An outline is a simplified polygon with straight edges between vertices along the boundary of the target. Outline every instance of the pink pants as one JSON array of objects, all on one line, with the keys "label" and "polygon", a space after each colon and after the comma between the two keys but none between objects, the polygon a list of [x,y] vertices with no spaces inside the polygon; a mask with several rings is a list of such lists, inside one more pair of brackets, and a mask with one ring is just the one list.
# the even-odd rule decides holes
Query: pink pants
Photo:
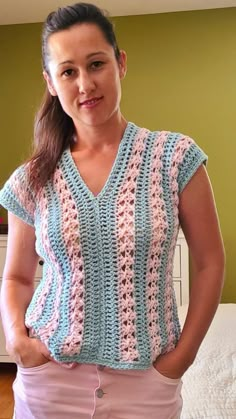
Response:
[{"label": "pink pants", "polygon": [[179,419],[182,406],[181,390],[182,380],[169,379],[163,376],[153,367],[147,370],[118,370],[91,364],[78,364],[74,369],[68,369],[53,362],[50,362],[41,366],[33,368],[18,368],[17,376],[14,382],[13,387],[15,402],[14,419],[126,419]]}]

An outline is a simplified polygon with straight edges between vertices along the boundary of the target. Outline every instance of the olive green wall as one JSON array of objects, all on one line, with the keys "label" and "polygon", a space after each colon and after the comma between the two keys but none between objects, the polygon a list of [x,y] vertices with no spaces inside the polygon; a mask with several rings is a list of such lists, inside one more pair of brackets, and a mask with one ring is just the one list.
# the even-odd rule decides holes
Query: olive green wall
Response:
[{"label": "olive green wall", "polygon": [[1,56],[0,77],[0,130],[1,134],[0,141],[0,185],[15,167],[27,156],[30,149],[33,130],[33,120],[35,110],[40,100],[43,87],[43,82],[41,76],[40,35],[41,25],[35,24],[29,24],[25,25],[18,25],[0,26],[0,52]]},{"label": "olive green wall", "polygon": [[[153,129],[165,129],[183,132],[193,137],[209,156],[208,170],[213,184],[227,255],[227,276],[223,296],[223,302],[236,302],[236,258],[234,254],[236,246],[236,197],[235,164],[236,145],[234,128],[235,122],[236,76],[236,8],[212,10],[114,18],[120,47],[128,52],[128,72],[123,84],[122,110],[126,117],[140,125]],[[29,151],[33,127],[33,115],[43,91],[40,63],[40,24],[26,24],[24,25],[0,26],[1,63],[0,70],[0,82],[1,86],[0,101],[1,136],[0,167],[0,184],[4,181],[10,173],[25,157]]]}]

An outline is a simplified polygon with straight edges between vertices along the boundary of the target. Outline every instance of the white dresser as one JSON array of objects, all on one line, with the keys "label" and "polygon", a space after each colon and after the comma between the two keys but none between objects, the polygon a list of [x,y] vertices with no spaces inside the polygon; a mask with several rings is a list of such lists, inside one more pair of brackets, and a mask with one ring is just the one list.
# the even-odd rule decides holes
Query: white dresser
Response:
[{"label": "white dresser", "polygon": [[188,248],[186,240],[182,231],[180,231],[178,237],[177,243],[175,251],[174,262],[173,277],[175,293],[176,293],[176,298],[178,306],[184,305],[189,302],[189,255]]},{"label": "white dresser", "polygon": [[[6,253],[7,241],[7,235],[0,235],[0,288],[1,290],[2,278],[3,270],[5,262]],[[7,354],[6,350],[5,349],[5,342],[4,335],[1,322],[1,317],[0,320],[0,362],[11,362],[11,360]],[[35,280],[35,287],[37,287],[42,275],[42,266],[40,260],[36,271]]]},{"label": "white dresser", "polygon": [[[173,276],[175,293],[176,293],[176,299],[179,306],[188,303],[189,297],[189,267],[188,248],[182,231],[180,231],[178,238],[175,252]],[[1,288],[3,269],[5,261],[7,241],[7,235],[0,235],[0,288]],[[5,344],[3,330],[2,331],[1,320],[0,322],[0,362],[11,362],[11,360],[7,354],[5,348]],[[36,271],[35,282],[36,287],[41,277],[42,268],[40,261]]]}]

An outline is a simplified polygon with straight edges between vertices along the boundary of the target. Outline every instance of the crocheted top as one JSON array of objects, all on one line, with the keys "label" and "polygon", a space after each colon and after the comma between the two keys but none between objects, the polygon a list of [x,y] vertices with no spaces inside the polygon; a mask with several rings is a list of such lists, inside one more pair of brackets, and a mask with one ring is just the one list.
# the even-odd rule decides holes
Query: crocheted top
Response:
[{"label": "crocheted top", "polygon": [[64,363],[76,362],[101,364],[120,369],[144,369],[149,367],[159,354],[172,350],[176,346],[180,333],[175,296],[172,279],[174,253],[179,227],[178,210],[179,194],[202,163],[208,158],[192,139],[181,134],[163,131],[153,132],[138,127],[132,123],[128,123],[109,177],[101,192],[95,197],[84,183],[74,162],[69,149],[64,151],[53,176],[36,198],[27,184],[27,178],[24,164],[15,171],[0,192],[0,204],[36,229],[36,251],[44,261],[42,278],[27,309],[25,322],[31,333],[39,338],[46,344],[55,360]]}]

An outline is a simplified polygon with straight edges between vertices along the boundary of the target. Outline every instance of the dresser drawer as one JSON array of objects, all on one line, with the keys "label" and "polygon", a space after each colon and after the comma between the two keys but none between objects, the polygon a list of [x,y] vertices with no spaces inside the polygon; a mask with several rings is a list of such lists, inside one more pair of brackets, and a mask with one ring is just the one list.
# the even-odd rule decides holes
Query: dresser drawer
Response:
[{"label": "dresser drawer", "polygon": [[0,238],[0,278],[1,278],[3,274],[4,264],[5,266],[6,253],[7,239],[2,236]]},{"label": "dresser drawer", "polygon": [[174,280],[173,282],[176,298],[177,305],[180,306],[182,305],[182,296],[181,281]]},{"label": "dresser drawer", "polygon": [[41,260],[39,260],[37,266],[35,276],[36,279],[37,277],[37,280],[42,278],[43,265],[43,261]]},{"label": "dresser drawer", "polygon": [[181,276],[181,244],[179,243],[177,243],[175,250],[174,258],[173,273],[173,278],[180,278]]},{"label": "dresser drawer", "polygon": [[[4,334],[3,329],[1,318],[1,313],[0,316],[0,362],[11,362],[11,360],[6,351],[5,344],[5,338]],[[1,290],[2,282],[0,279],[0,292]]]},{"label": "dresser drawer", "polygon": [[[0,316],[0,362],[12,362],[11,358],[9,356],[6,351],[5,346],[5,338],[4,334],[3,329],[1,318],[1,314]],[[34,283],[36,289],[37,285],[38,287],[39,281],[36,280]],[[1,290],[2,282],[0,279],[0,292]]]}]

